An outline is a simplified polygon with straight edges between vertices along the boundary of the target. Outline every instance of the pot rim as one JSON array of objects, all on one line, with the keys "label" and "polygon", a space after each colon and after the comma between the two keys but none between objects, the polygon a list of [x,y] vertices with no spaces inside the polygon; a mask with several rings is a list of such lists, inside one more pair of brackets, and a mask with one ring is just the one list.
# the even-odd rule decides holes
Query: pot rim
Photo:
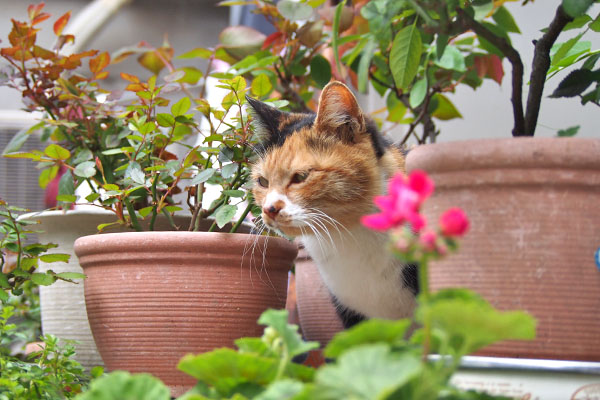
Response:
[{"label": "pot rim", "polygon": [[558,168],[600,170],[600,139],[590,138],[553,138],[517,137],[515,138],[487,139],[480,139],[446,142],[422,145],[411,150],[408,154],[406,162],[407,172],[418,169],[426,170],[431,173],[456,171],[470,169],[491,169],[495,168],[516,169],[537,169],[541,168],[552,169]]},{"label": "pot rim", "polygon": [[[234,242],[250,247],[255,240],[259,241],[256,246],[262,248],[269,243],[273,243],[284,253],[289,252],[293,253],[292,260],[296,257],[298,249],[295,243],[281,237],[256,235],[249,233],[236,233],[191,231],[147,231],[143,232],[126,232],[95,234],[79,237],[74,244],[75,252],[79,258],[91,251],[94,246],[110,247],[114,250],[121,248],[130,248],[129,242],[143,243],[144,248],[151,246],[153,250],[158,251],[162,248],[166,251],[185,242],[185,246],[200,251],[202,247],[211,246],[206,243],[207,239],[230,241],[233,247]],[[255,239],[250,239],[249,236],[255,236]]]}]

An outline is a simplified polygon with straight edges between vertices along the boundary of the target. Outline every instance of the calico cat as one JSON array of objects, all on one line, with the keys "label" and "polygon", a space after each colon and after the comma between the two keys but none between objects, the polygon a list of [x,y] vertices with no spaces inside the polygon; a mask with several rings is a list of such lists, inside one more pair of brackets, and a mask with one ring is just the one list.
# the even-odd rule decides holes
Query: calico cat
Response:
[{"label": "calico cat", "polygon": [[374,123],[364,115],[351,91],[342,83],[332,82],[323,89],[316,114],[286,113],[248,97],[255,118],[258,122],[259,145],[257,149],[258,159],[253,166],[252,173],[254,183],[253,192],[256,202],[262,209],[262,220],[269,228],[291,237],[299,237],[316,264],[325,283],[332,295],[345,327],[349,327],[365,318],[399,319],[412,315],[418,285],[415,266],[402,264],[388,252],[386,236],[363,227],[360,223],[360,216],[374,212],[373,197],[384,193],[389,178],[398,171],[404,171],[404,159],[400,150],[388,143],[379,133]]}]

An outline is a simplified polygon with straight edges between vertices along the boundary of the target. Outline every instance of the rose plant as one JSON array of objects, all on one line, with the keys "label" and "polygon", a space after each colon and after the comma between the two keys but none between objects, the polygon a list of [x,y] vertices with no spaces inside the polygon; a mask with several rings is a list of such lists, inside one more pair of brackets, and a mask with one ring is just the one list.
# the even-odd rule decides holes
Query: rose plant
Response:
[{"label": "rose plant", "polygon": [[[199,221],[210,216],[216,220],[211,229],[222,227],[233,219],[240,206],[239,221],[244,219],[252,207],[246,187],[248,167],[254,141],[250,118],[243,107],[246,93],[265,99],[274,89],[258,78],[249,86],[243,77],[213,73],[221,79],[219,86],[227,90],[220,105],[207,104],[203,85],[198,96],[191,93],[190,89],[203,76],[203,72],[192,66],[175,67],[174,51],[168,44],[155,48],[145,43],[112,55],[92,50],[70,55],[61,54],[62,46],[75,38],[61,33],[71,14],[65,14],[53,24],[58,44],[50,50],[37,45],[38,24],[50,17],[41,5],[28,7],[29,22],[13,21],[13,28],[9,36],[10,46],[1,49],[0,54],[8,63],[1,83],[21,91],[27,110],[42,112],[43,118],[38,124],[17,134],[3,151],[4,157],[32,159],[41,167],[40,184],[44,188],[65,167],[67,172],[59,179],[58,199],[64,208],[73,204],[90,203],[114,212],[118,224],[126,225],[136,230],[153,229],[157,216],[162,214],[168,218],[175,212],[184,210],[172,197],[185,190],[188,208],[193,218],[189,230],[198,229]],[[108,76],[107,67],[131,55],[138,55],[140,63],[154,74],[145,81],[132,74],[122,73],[129,98],[121,100],[119,93],[103,89],[100,82]],[[196,49],[181,55],[179,59],[187,60],[200,57],[209,59],[209,68],[216,59],[232,59],[220,49]],[[19,152],[22,143],[38,129],[43,131],[42,140],[51,142],[39,150]],[[208,184],[220,186],[219,197],[210,204],[203,203],[203,196]],[[75,189],[83,185],[91,192],[84,200],[75,196]],[[189,146],[184,140],[193,135],[201,136],[203,142],[197,146]],[[177,102],[166,97],[174,91],[184,94]],[[89,68],[88,76],[81,75],[80,69],[86,60]],[[175,145],[184,150],[184,156],[179,157],[172,151]],[[169,73],[160,80],[157,75],[165,68]],[[207,122],[207,128],[200,128],[202,118]],[[147,219],[145,227],[140,221]]]}]

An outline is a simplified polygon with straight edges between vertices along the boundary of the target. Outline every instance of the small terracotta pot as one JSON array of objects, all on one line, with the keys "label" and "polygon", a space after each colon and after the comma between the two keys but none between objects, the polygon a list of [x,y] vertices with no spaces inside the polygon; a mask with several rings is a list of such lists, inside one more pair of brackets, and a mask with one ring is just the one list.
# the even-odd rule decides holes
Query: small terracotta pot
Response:
[{"label": "small terracotta pot", "polygon": [[301,330],[305,340],[314,341],[318,341],[323,349],[335,334],[343,330],[343,325],[338,315],[332,302],[331,294],[321,278],[319,270],[304,248],[300,250],[295,265],[295,278],[298,316]]},{"label": "small terracotta pot", "polygon": [[246,336],[261,336],[264,327],[257,325],[257,319],[263,311],[269,308],[281,309],[285,305],[288,274],[297,253],[297,247],[284,239],[251,235],[197,232],[135,232],[86,236],[75,241],[75,251],[87,277],[85,281],[85,297],[90,325],[99,351],[108,370],[126,370],[132,372],[148,372],[158,377],[170,387],[174,396],[181,394],[196,383],[193,379],[177,370],[178,361],[184,354],[205,352],[221,347],[232,347],[235,339]]},{"label": "small terracotta pot", "polygon": [[459,252],[430,265],[430,282],[433,290],[450,287],[466,287],[476,291],[498,308],[504,310],[527,310],[538,320],[537,337],[533,342],[507,341],[486,348],[481,354],[492,356],[600,361],[600,271],[594,263],[594,254],[600,245],[600,140],[573,138],[512,138],[500,140],[484,140],[443,143],[418,147],[408,154],[407,171],[419,169],[427,171],[435,182],[436,192],[423,206],[429,224],[435,225],[441,213],[451,207],[463,207],[471,222],[470,231],[460,243]]}]

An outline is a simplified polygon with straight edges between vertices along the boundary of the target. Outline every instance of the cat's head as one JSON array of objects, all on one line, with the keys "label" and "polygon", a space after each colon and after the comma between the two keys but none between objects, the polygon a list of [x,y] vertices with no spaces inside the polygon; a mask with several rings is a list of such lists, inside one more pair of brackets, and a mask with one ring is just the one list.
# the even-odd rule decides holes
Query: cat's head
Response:
[{"label": "cat's head", "polygon": [[262,208],[262,217],[266,225],[290,236],[309,234],[319,231],[340,229],[339,223],[348,229],[359,223],[360,216],[372,212],[372,197],[381,193],[384,180],[382,169],[393,169],[395,161],[389,159],[383,142],[372,123],[364,115],[351,91],[344,84],[333,82],[322,89],[317,114],[300,114],[283,112],[254,99],[248,98],[258,125],[257,132],[261,141],[257,148],[258,158],[252,168],[253,192],[256,203]]}]

